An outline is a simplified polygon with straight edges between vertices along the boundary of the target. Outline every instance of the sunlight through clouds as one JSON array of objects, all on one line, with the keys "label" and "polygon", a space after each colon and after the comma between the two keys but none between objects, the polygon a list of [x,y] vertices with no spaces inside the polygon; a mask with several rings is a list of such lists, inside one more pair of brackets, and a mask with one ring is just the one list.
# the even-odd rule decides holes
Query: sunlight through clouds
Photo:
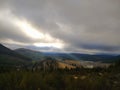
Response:
[{"label": "sunlight through clouds", "polygon": [[38,47],[52,47],[60,49],[62,49],[64,45],[63,44],[58,42],[59,43],[35,43],[34,45]]},{"label": "sunlight through clouds", "polygon": [[26,35],[34,39],[40,39],[44,38],[44,34],[42,33],[41,33],[34,28],[31,24],[24,20],[23,21],[21,20],[16,20],[15,23]]},{"label": "sunlight through clouds", "polygon": [[[0,12],[0,21],[5,22],[6,22],[15,26],[16,27],[18,27],[18,33],[19,31],[19,30],[23,32],[25,35],[34,40],[37,40],[37,42],[33,43],[34,46],[41,47],[48,47],[61,48],[62,50],[63,46],[64,46],[62,41],[58,39],[53,37],[50,35],[46,33],[41,32],[44,31],[39,28],[34,27],[30,22],[24,19],[21,19],[14,15],[9,9],[6,9]],[[11,40],[7,40],[9,44],[10,42],[11,44],[11,41],[15,43],[15,41]],[[17,41],[16,43],[18,43]],[[8,18],[5,18],[6,17]]]},{"label": "sunlight through clouds", "polygon": [[63,45],[62,41],[61,41],[58,39],[56,39],[52,37],[48,34],[44,34],[35,29],[33,26],[26,21],[17,21],[16,24],[22,31],[23,29],[23,33],[24,32],[29,36],[34,39],[42,39],[48,42],[44,43],[43,42],[41,43],[35,43],[34,45],[38,47],[50,47],[59,48],[60,49],[61,48],[62,49],[64,45]]}]

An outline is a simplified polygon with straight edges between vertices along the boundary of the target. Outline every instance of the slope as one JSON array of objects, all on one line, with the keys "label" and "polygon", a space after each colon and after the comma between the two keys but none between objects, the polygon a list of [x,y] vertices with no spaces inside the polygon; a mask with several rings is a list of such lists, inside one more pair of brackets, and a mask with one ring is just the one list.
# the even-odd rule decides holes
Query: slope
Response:
[{"label": "slope", "polygon": [[1,44],[0,45],[0,66],[10,66],[8,65],[13,66],[20,65],[29,63],[30,61],[31,63],[31,59],[22,55],[19,54],[14,51],[9,49],[9,48],[6,47]]},{"label": "slope", "polygon": [[14,50],[14,51],[22,55],[27,56],[33,60],[42,60],[44,56],[43,55],[41,52],[31,50],[23,48],[21,48]]}]

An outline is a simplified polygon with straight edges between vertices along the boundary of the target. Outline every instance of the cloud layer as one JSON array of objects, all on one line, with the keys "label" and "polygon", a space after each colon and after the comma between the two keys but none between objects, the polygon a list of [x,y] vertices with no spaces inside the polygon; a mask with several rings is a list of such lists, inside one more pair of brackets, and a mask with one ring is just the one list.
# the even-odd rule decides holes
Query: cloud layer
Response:
[{"label": "cloud layer", "polygon": [[[17,46],[22,45],[24,47],[33,47],[33,49],[38,48],[37,50],[54,51],[76,52],[87,53],[116,53],[120,53],[120,21],[120,1],[118,0],[0,0],[0,41],[9,47],[11,48],[19,47]],[[42,35],[42,37],[34,38],[32,38],[38,35],[32,35],[36,33],[34,33],[27,35],[27,30],[32,30],[32,29],[40,34],[37,36]],[[27,22],[27,24],[31,27],[26,29],[25,22]],[[39,44],[43,43],[42,44],[44,43],[45,47],[43,47]],[[60,48],[56,47],[54,46],[59,46]],[[19,21],[20,23],[17,22]],[[12,43],[12,47],[11,46]]]}]

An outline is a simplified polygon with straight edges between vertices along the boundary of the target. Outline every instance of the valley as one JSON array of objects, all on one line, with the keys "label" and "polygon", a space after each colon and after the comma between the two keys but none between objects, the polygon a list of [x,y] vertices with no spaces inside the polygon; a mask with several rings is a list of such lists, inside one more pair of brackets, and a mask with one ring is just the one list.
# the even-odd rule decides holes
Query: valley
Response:
[{"label": "valley", "polygon": [[[119,55],[117,56],[112,56],[90,55],[78,54],[74,56],[67,53],[48,53],[35,51],[27,49],[23,49],[12,50],[6,47],[1,44],[0,47],[0,90],[50,90],[98,90],[119,90],[120,88],[120,66]],[[91,57],[92,59],[88,59],[88,57]],[[93,58],[97,58],[97,59],[92,60]],[[104,59],[108,59],[104,61],[103,62]],[[77,58],[81,57],[81,59]],[[115,60],[114,62],[112,61]]]},{"label": "valley", "polygon": [[[20,64],[23,66],[24,64],[27,67],[28,64],[28,68],[31,67],[35,66],[35,64],[36,66],[37,64],[37,67],[41,67],[42,66],[38,66],[41,63],[45,62],[44,63],[44,64],[47,63],[53,64],[54,66],[55,62],[56,62],[57,65],[56,68],[64,69],[67,68],[71,69],[78,68],[82,68],[80,67],[87,68],[92,68],[90,69],[99,67],[102,68],[107,68],[111,65],[112,65],[111,59],[115,58],[119,56],[110,56],[106,55],[108,56],[103,55],[105,56],[95,55],[81,54],[77,54],[61,53],[50,53],[50,52],[48,53],[35,51],[27,49],[22,48],[14,50],[11,50],[6,47],[2,45],[0,45],[0,62],[1,66],[3,64],[8,64],[8,66],[10,65],[14,65],[16,66]],[[50,68],[51,65],[46,66],[49,68]],[[56,61],[54,62],[49,63],[51,62],[50,61]],[[108,59],[106,60],[104,62],[104,59]],[[87,58],[91,57],[90,58],[90,59]],[[97,58],[96,60],[94,59]],[[94,60],[89,60],[92,59]],[[117,59],[116,60],[117,62]]]}]

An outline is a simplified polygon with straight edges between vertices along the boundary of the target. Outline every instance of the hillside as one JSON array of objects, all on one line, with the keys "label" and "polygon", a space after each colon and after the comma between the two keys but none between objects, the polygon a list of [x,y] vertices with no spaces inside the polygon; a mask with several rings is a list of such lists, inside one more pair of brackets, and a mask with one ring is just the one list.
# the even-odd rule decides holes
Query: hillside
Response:
[{"label": "hillside", "polygon": [[10,66],[21,65],[29,63],[31,60],[31,59],[22,55],[15,52],[16,51],[10,50],[10,49],[6,47],[1,44],[0,45],[0,66]]},{"label": "hillside", "polygon": [[0,55],[7,55],[18,58],[28,61],[31,59],[18,53],[6,47],[1,44],[0,45]]},{"label": "hillside", "polygon": [[21,48],[14,50],[14,51],[20,54],[28,57],[32,59],[33,60],[42,60],[44,56],[43,55],[41,52],[35,51],[28,49],[22,48]]},{"label": "hillside", "polygon": [[[36,63],[35,65],[34,63],[33,69],[36,70],[46,70],[44,71],[52,70],[63,69],[67,68],[68,69],[73,69],[77,67],[77,66],[71,63],[67,62],[60,61],[50,58],[49,59],[45,59]],[[80,66],[80,65],[79,64],[79,66]]]}]

